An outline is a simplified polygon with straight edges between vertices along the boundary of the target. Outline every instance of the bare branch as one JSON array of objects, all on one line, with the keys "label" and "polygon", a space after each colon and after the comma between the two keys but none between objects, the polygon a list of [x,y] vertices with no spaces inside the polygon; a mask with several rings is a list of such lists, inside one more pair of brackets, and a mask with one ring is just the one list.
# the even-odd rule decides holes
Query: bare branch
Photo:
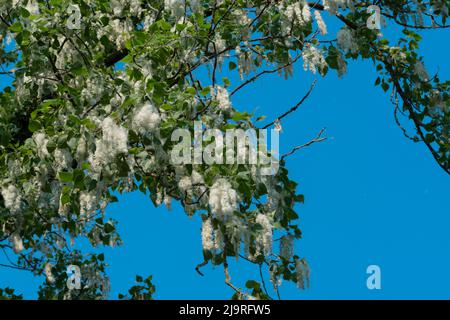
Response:
[{"label": "bare branch", "polygon": [[428,25],[414,25],[402,22],[395,16],[384,12],[381,12],[382,15],[391,19],[396,23],[401,26],[408,28],[418,29],[422,30],[437,29],[443,29],[450,28],[450,25],[440,25],[436,22],[434,17],[430,16],[431,19],[435,25],[430,26]]},{"label": "bare branch", "polygon": [[302,99],[295,105],[290,109],[281,115],[273,121],[270,123],[264,126],[263,129],[266,129],[278,122],[285,117],[291,113],[296,111],[301,104],[308,98],[314,88],[316,84],[316,80],[314,80],[310,87],[308,91]]},{"label": "bare branch", "polygon": [[0,16],[0,20],[8,27],[12,26],[11,25],[1,14]]},{"label": "bare branch", "polygon": [[106,67],[110,67],[124,58],[129,54],[129,50],[125,48],[118,51],[113,52],[110,56],[105,59],[104,63]]},{"label": "bare branch", "polygon": [[293,154],[297,151],[304,148],[309,146],[315,143],[322,142],[328,139],[325,137],[323,137],[324,132],[326,131],[326,128],[323,128],[314,139],[302,145],[298,146],[294,148],[289,152],[283,155],[281,158],[282,161],[287,157]]},{"label": "bare branch", "polygon": [[244,297],[251,298],[251,296],[232,284],[231,279],[229,272],[229,266],[227,260],[226,249],[224,249],[223,254],[223,262],[225,278],[225,283],[237,293],[240,297]]},{"label": "bare branch", "polygon": [[13,269],[24,271],[33,271],[33,270],[23,267],[19,267],[11,265],[4,264],[0,263],[0,267],[4,267],[8,268]]},{"label": "bare branch", "polygon": [[259,266],[259,270],[262,286],[263,284],[263,288],[266,295],[271,299],[272,299],[269,294],[267,289],[266,286],[263,273],[262,268],[262,263],[260,263]]},{"label": "bare branch", "polygon": [[204,274],[199,270],[203,267],[208,264],[208,261],[204,260],[203,262],[197,265],[195,269],[200,276],[204,276]]}]

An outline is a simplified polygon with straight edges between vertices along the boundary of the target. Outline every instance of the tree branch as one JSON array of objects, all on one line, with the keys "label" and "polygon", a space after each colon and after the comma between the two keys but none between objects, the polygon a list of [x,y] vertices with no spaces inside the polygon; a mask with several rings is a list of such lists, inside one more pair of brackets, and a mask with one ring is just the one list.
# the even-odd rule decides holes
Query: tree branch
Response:
[{"label": "tree branch", "polygon": [[302,145],[298,146],[294,148],[289,152],[285,154],[281,157],[281,161],[282,161],[287,157],[293,154],[297,151],[304,148],[309,146],[315,143],[322,142],[326,140],[327,140],[327,138],[322,136],[326,129],[327,128],[323,128],[314,139]]},{"label": "tree branch", "polygon": [[208,264],[208,261],[204,260],[203,262],[197,265],[195,269],[197,273],[199,273],[200,276],[204,276],[204,275],[200,270],[200,269]]},{"label": "tree branch", "polygon": [[262,129],[266,129],[273,125],[291,113],[296,111],[301,104],[308,98],[315,86],[317,81],[315,80],[314,80],[310,87],[308,91],[300,101],[290,109],[281,115],[273,121],[270,123],[264,126]]},{"label": "tree branch", "polygon": [[104,63],[106,67],[110,67],[124,58],[129,54],[129,50],[125,48],[114,52],[108,57],[105,59]]},{"label": "tree branch", "polygon": [[282,66],[279,67],[275,69],[269,70],[265,70],[259,73],[253,77],[247,80],[234,89],[230,94],[230,96],[232,96],[238,91],[247,85],[253,82],[259,78],[260,77],[266,74],[272,74],[284,69],[294,64],[300,59],[301,55],[302,54],[299,54],[291,61]]}]

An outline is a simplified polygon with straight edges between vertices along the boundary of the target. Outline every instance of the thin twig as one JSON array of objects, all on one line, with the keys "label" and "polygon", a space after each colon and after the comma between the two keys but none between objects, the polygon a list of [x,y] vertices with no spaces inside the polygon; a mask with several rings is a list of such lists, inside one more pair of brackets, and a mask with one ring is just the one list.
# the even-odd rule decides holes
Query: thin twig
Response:
[{"label": "thin twig", "polygon": [[294,148],[289,152],[285,154],[281,157],[281,161],[282,161],[287,157],[293,154],[297,151],[304,148],[309,146],[315,143],[322,142],[326,140],[327,140],[327,138],[322,136],[326,129],[327,128],[323,128],[316,137],[312,140],[302,145],[298,146]]},{"label": "thin twig", "polygon": [[208,261],[204,260],[203,262],[197,265],[195,269],[200,276],[204,276],[204,274],[199,270],[203,267],[208,264]]},{"label": "thin twig", "polygon": [[260,77],[266,74],[272,74],[284,69],[294,64],[299,60],[302,55],[300,54],[295,57],[295,58],[284,65],[280,66],[280,67],[270,70],[265,70],[261,72],[249,79],[244,82],[234,89],[230,94],[230,96],[232,96],[241,89],[247,85],[253,82],[259,78]]},{"label": "thin twig", "polygon": [[302,99],[295,105],[290,109],[281,115],[273,121],[270,123],[264,126],[263,129],[266,129],[273,125],[291,113],[296,111],[301,104],[308,98],[314,88],[316,84],[316,80],[314,80],[310,87],[308,91]]},{"label": "thin twig", "polygon": [[264,291],[268,298],[269,297],[272,301],[272,299],[269,294],[267,289],[266,286],[263,274],[262,267],[262,263],[260,263],[259,266],[259,270],[260,276]]}]

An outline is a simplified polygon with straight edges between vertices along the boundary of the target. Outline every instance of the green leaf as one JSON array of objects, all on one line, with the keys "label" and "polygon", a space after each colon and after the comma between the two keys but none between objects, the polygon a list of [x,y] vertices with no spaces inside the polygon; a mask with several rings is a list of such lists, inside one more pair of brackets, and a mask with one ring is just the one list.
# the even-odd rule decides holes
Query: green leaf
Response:
[{"label": "green leaf", "polygon": [[296,196],[295,199],[296,202],[304,203],[305,198],[304,195],[300,194]]},{"label": "green leaf", "polygon": [[240,121],[249,119],[249,114],[246,112],[240,113],[242,112],[235,112],[232,119],[235,121]]},{"label": "green leaf", "polygon": [[246,287],[249,289],[254,289],[258,290],[260,288],[260,284],[256,281],[252,280],[248,280],[246,283]]},{"label": "green leaf", "polygon": [[68,203],[70,203],[71,199],[70,195],[68,194],[62,194],[61,198],[61,202],[63,206],[64,205]]},{"label": "green leaf", "polygon": [[224,77],[223,79],[222,77],[222,80],[224,84],[225,87],[229,87],[231,83],[230,84],[230,80],[228,78]]},{"label": "green leaf", "polygon": [[209,87],[205,87],[201,90],[200,94],[201,92],[201,95],[206,96],[209,94],[210,94],[211,88]]},{"label": "green leaf", "polygon": [[14,33],[21,32],[23,29],[23,27],[21,23],[20,22],[16,22],[10,26],[9,29],[10,31]]},{"label": "green leaf", "polygon": [[196,89],[193,87],[188,87],[186,90],[186,92],[192,95],[195,95],[196,93]]},{"label": "green leaf", "polygon": [[109,234],[110,233],[114,231],[115,229],[114,225],[111,223],[109,222],[105,224],[104,228],[105,232]]}]

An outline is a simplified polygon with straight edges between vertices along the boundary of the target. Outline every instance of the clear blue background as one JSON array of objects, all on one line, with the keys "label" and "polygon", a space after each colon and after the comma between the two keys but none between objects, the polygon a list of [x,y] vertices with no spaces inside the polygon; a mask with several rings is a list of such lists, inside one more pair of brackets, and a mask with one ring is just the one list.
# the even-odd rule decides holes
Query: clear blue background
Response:
[{"label": "clear blue background", "polygon": [[[283,153],[313,138],[322,127],[327,127],[328,141],[300,151],[287,161],[292,179],[299,183],[298,191],[306,195],[306,204],[297,207],[304,238],[296,243],[296,253],[307,258],[312,268],[310,289],[302,291],[287,283],[281,287],[281,297],[287,299],[391,299],[395,298],[432,299],[450,298],[450,211],[448,206],[450,177],[439,168],[424,145],[407,140],[395,123],[389,95],[373,85],[377,75],[371,62],[360,61],[350,64],[347,76],[340,80],[333,72],[325,78],[318,78],[318,83],[312,95],[297,111],[282,122],[281,148]],[[118,204],[111,205],[107,211],[120,222],[119,229],[125,244],[121,248],[105,249],[112,283],[111,299],[133,285],[135,274],[153,275],[157,290],[155,299],[228,299],[233,293],[224,283],[223,269],[208,266],[203,269],[204,277],[199,276],[193,268],[202,260],[199,217],[189,219],[177,204],[171,213],[162,208],[156,209],[144,195],[136,193],[123,196]],[[295,104],[305,93],[314,78],[310,73],[304,72],[300,61],[295,70],[295,76],[287,81],[275,76],[266,76],[234,96],[233,103],[239,110],[257,111],[257,115],[267,115],[269,120],[274,118]],[[421,51],[426,57],[426,65],[431,74],[439,71],[442,79],[449,79],[448,31],[425,31]],[[29,298],[36,298],[35,288],[44,280],[25,272],[0,268],[0,287],[12,286]],[[247,278],[259,279],[258,270],[244,261],[231,262],[231,277],[236,284],[243,286]],[[370,291],[366,286],[366,267],[372,264],[380,265],[382,272],[382,289]],[[390,25],[383,33],[396,32]]]}]

